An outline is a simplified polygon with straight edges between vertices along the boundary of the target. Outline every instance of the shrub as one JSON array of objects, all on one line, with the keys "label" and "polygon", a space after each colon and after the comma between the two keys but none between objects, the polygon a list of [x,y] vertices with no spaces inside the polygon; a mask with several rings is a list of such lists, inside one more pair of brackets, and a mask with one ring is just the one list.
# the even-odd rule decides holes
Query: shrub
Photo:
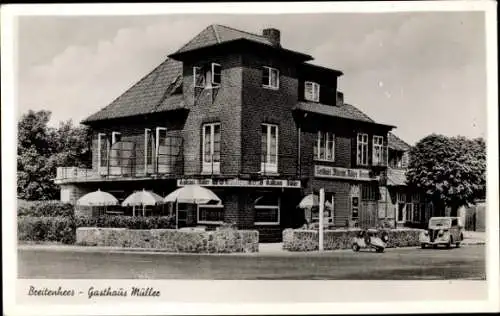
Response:
[{"label": "shrub", "polygon": [[22,216],[18,218],[18,241],[29,241],[58,242],[66,244],[73,244],[75,241],[75,223],[73,218],[60,216],[54,217],[40,217]]},{"label": "shrub", "polygon": [[119,216],[101,216],[97,217],[75,217],[75,227],[98,227],[117,228],[140,229],[175,229],[175,217],[171,216],[151,217],[141,217]]},{"label": "shrub", "polygon": [[18,200],[18,216],[45,217],[72,217],[74,214],[74,209],[72,204],[65,203],[58,201],[28,201]]},{"label": "shrub", "polygon": [[25,241],[50,242],[58,242],[66,244],[73,244],[76,239],[76,227],[88,227],[142,229],[175,229],[175,217],[170,216],[158,217],[140,217],[118,216],[103,216],[90,218],[86,217],[61,216],[49,217],[20,216],[18,219],[18,241]]}]

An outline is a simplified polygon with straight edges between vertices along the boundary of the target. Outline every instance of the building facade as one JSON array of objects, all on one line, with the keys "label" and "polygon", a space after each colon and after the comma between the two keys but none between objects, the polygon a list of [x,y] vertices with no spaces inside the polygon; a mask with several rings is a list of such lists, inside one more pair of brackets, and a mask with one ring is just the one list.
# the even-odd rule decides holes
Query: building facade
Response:
[{"label": "building facade", "polygon": [[354,106],[344,102],[343,94],[337,90],[337,81],[344,74],[340,71],[311,64],[312,56],[281,47],[279,30],[268,28],[259,35],[245,32],[220,25],[210,25],[110,104],[84,121],[92,130],[92,170],[69,167],[59,168],[55,182],[61,186],[61,200],[73,203],[85,193],[99,189],[110,192],[120,199],[137,190],[148,189],[164,196],[182,185],[197,184],[208,187],[222,199],[223,205],[202,206],[198,209],[186,208],[178,220],[184,225],[200,225],[215,226],[227,221],[241,228],[259,229],[261,241],[279,241],[284,228],[301,226],[304,222],[304,212],[296,207],[304,196],[325,188],[326,199],[334,206],[328,210],[327,221],[331,227],[374,226],[381,220],[402,224],[406,222],[408,211],[399,209],[393,198],[405,182],[391,182],[401,168],[392,165],[399,153],[394,144],[396,137],[390,133],[394,126],[377,123]]}]

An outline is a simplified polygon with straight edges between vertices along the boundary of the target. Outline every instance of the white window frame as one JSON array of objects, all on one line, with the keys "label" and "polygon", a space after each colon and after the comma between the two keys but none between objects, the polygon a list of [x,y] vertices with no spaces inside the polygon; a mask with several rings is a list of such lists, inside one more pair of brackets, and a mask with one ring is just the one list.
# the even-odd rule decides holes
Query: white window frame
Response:
[{"label": "white window frame", "polygon": [[119,132],[113,131],[112,134],[112,145],[116,143],[116,137],[117,135],[121,135],[121,133]]},{"label": "white window frame", "polygon": [[[384,136],[374,135],[372,141],[372,164],[375,165],[381,165],[384,163]],[[380,155],[380,162],[376,156],[376,149],[379,149]],[[386,154],[386,161],[387,160],[387,156]],[[385,163],[387,166],[387,161]]]},{"label": "white window frame", "polygon": [[205,204],[203,205],[197,205],[197,223],[200,224],[206,224],[219,225],[224,223],[224,221],[208,221],[200,220],[200,206],[205,209],[208,208],[220,208],[224,209],[224,206],[221,204],[212,205],[210,204]]},{"label": "white window frame", "polygon": [[[316,146],[317,150],[316,157],[315,155],[314,160],[319,161],[323,161],[334,162],[335,160],[335,148],[336,144],[335,139],[335,134],[334,134],[330,132],[324,132],[318,131],[317,136]],[[325,152],[325,157],[321,158],[321,150],[322,146]],[[328,153],[328,144],[332,143],[331,151],[332,152]],[[323,140],[323,136],[326,135],[324,143],[322,142]]]},{"label": "white window frame", "polygon": [[[195,66],[193,68],[193,86],[196,88],[205,88],[206,84],[206,80],[205,75],[203,71],[203,67]],[[198,85],[197,80],[198,76],[202,77],[203,78],[203,82],[202,85]]]},{"label": "white window frame", "polygon": [[260,225],[264,226],[279,225],[281,217],[280,218],[281,199],[282,198],[278,197],[278,205],[254,205],[254,209],[255,213],[258,209],[277,209],[277,219],[279,219],[275,222],[258,222],[254,221],[254,225]]},{"label": "white window frame", "polygon": [[[98,172],[101,172],[104,167],[107,171],[107,165],[105,166],[101,166],[101,162],[103,153],[101,151],[103,139],[106,143],[106,155],[108,155],[109,149],[109,143],[106,137],[106,133],[98,133],[98,165],[97,163],[98,168]],[[106,157],[107,161],[109,158],[110,157]]]},{"label": "white window frame", "polygon": [[[279,89],[280,83],[280,73],[278,69],[276,68],[271,67],[267,66],[263,66],[265,72],[266,71],[267,71],[268,77],[268,83],[263,85],[264,88],[272,89],[276,90]],[[275,71],[276,73],[276,84],[275,87],[272,83],[272,72]]]},{"label": "white window frame", "polygon": [[[261,172],[270,173],[278,173],[279,141],[279,126],[276,124],[262,123],[261,126],[266,126],[267,142],[267,152],[266,156],[265,161],[261,161]],[[275,162],[271,162],[271,131],[274,126],[276,129],[276,153]]]},{"label": "white window frame", "polygon": [[[358,133],[357,135],[356,150],[357,156],[356,154],[356,159],[357,165],[362,166],[367,166],[368,164],[368,159],[369,155],[368,148],[369,150],[368,141],[368,134],[364,133]],[[363,145],[360,147],[362,147],[361,154],[360,151],[359,145]],[[362,162],[364,157],[366,157],[366,162]],[[361,136],[361,141],[360,139]],[[365,140],[366,137],[366,142]]]},{"label": "white window frame", "polygon": [[[320,87],[319,83],[311,81],[305,81],[304,86],[304,96],[306,100],[315,102],[319,102],[320,98]],[[308,92],[308,86],[310,86],[311,91],[311,95],[309,97]]]},{"label": "white window frame", "polygon": [[[220,174],[220,158],[218,162],[213,161],[214,150],[215,138],[215,126],[219,126],[219,132],[222,133],[220,121],[215,123],[207,123],[202,125],[202,173],[216,174]],[[205,147],[206,127],[209,127],[210,135],[210,153],[211,157],[210,162],[205,162]]]},{"label": "white window frame", "polygon": [[[222,68],[220,64],[216,63],[212,63],[211,66],[211,81],[212,87],[220,87],[222,82]],[[215,83],[215,71],[214,69],[217,65],[220,69],[219,75],[220,79],[220,81],[219,83]]]}]

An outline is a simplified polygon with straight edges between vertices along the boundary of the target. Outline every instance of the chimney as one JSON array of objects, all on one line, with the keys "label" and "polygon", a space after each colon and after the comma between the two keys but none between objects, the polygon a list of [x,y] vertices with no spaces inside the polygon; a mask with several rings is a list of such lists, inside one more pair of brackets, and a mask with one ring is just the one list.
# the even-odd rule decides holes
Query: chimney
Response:
[{"label": "chimney", "polygon": [[272,28],[267,28],[263,30],[262,35],[264,37],[268,39],[273,45],[273,46],[280,47],[280,32],[278,29]]},{"label": "chimney", "polygon": [[338,106],[342,106],[344,103],[344,94],[341,92],[337,91],[336,96],[336,105]]}]

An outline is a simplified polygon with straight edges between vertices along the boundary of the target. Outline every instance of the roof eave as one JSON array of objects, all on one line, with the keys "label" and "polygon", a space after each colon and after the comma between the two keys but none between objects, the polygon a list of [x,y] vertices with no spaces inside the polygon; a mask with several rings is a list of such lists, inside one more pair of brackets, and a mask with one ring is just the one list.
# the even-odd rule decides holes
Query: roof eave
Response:
[{"label": "roof eave", "polygon": [[327,117],[331,117],[334,118],[347,120],[361,123],[366,124],[377,126],[391,130],[395,128],[396,128],[396,126],[380,123],[364,120],[349,118],[344,117],[335,115],[331,115],[317,112],[302,108],[297,106],[293,108],[293,111],[300,111],[314,114]]},{"label": "roof eave", "polygon": [[170,58],[181,61],[187,56],[191,56],[195,54],[214,49],[227,47],[241,43],[254,45],[269,49],[274,49],[278,52],[284,53],[295,57],[303,62],[315,59],[310,55],[280,47],[276,47],[262,43],[243,38],[239,38],[232,40],[213,44],[193,49],[180,52],[178,51],[167,56]]},{"label": "roof eave", "polygon": [[91,125],[100,123],[108,121],[114,121],[123,119],[127,119],[158,113],[163,113],[183,111],[189,111],[188,107],[183,106],[182,107],[178,107],[166,110],[156,111],[145,113],[134,114],[116,117],[110,117],[91,119],[91,117],[87,118],[80,122],[80,124],[86,125],[90,126]]}]

